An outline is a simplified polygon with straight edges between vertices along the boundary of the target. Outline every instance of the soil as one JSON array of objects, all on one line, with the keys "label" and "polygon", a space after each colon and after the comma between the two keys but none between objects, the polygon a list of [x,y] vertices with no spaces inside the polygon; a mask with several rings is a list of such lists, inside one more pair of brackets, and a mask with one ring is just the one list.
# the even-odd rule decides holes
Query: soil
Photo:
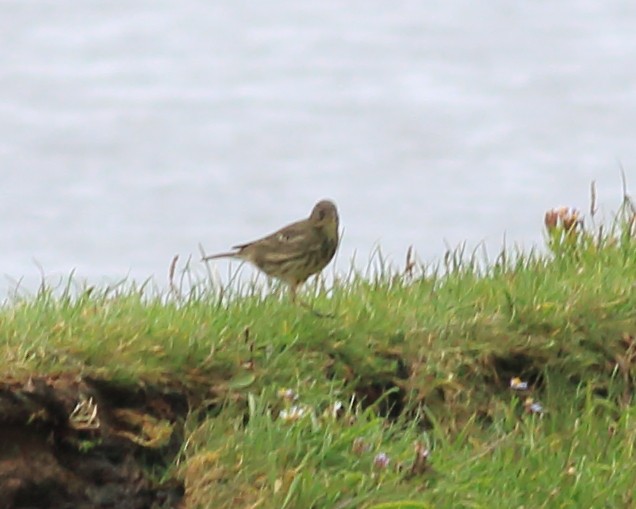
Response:
[{"label": "soil", "polygon": [[184,486],[176,480],[160,482],[150,473],[161,473],[174,460],[183,439],[183,421],[188,410],[188,399],[182,389],[144,385],[125,385],[73,375],[60,375],[47,377],[32,377],[25,380],[3,380],[0,384],[0,509],[92,509],[99,508],[140,509],[183,508]]}]

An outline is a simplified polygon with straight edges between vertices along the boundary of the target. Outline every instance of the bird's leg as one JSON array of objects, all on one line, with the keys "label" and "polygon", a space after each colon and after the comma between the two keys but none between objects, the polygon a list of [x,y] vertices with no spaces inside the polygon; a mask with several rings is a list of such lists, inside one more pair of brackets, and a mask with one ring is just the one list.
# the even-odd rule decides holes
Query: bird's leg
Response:
[{"label": "bird's leg", "polygon": [[298,285],[294,283],[293,283],[289,285],[290,297],[292,303],[296,303],[296,301],[297,289]]},{"label": "bird's leg", "polygon": [[290,291],[292,303],[297,303],[309,311],[316,316],[322,318],[335,318],[336,315],[329,313],[323,313],[316,310],[309,304],[299,299],[296,299],[298,284],[291,284],[290,287]]}]

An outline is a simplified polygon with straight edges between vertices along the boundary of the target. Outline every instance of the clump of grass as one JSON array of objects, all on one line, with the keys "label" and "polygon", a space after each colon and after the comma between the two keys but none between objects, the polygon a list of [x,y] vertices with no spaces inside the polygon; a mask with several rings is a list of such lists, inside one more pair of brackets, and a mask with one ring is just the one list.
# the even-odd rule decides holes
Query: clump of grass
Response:
[{"label": "clump of grass", "polygon": [[[190,394],[192,410],[183,451],[168,473],[183,478],[192,507],[353,508],[376,507],[564,507],[629,506],[631,502],[631,455],[634,447],[633,398],[636,369],[636,249],[634,211],[628,202],[608,229],[585,227],[580,216],[564,210],[546,218],[548,252],[502,253],[492,265],[483,265],[457,251],[449,252],[439,267],[423,266],[409,253],[405,270],[391,269],[380,256],[377,270],[362,274],[353,271],[327,288],[319,282],[306,291],[315,308],[333,310],[335,319],[319,318],[272,292],[250,287],[233,296],[226,288],[205,286],[188,275],[166,295],[129,284],[112,289],[83,288],[58,292],[43,286],[34,297],[13,299],[0,308],[0,349],[6,376],[19,377],[63,371],[136,383],[177,384]],[[279,389],[298,395],[298,401],[279,396]],[[336,402],[344,406],[331,415]]]},{"label": "clump of grass", "polygon": [[416,421],[388,424],[371,409],[363,412],[358,408],[330,404],[312,406],[303,402],[296,402],[290,407],[273,410],[271,390],[261,394],[248,396],[248,415],[228,420],[210,419],[194,427],[184,451],[186,460],[182,468],[190,503],[194,507],[249,507],[264,504],[271,507],[357,507],[380,494],[410,493],[407,484],[401,489],[397,480],[408,476],[414,460],[413,442],[427,438],[417,427]]},{"label": "clump of grass", "polygon": [[191,507],[293,507],[383,508],[530,507],[627,507],[632,503],[633,489],[632,461],[636,436],[633,424],[634,408],[622,409],[582,387],[572,393],[562,386],[545,399],[551,411],[542,416],[520,412],[516,402],[500,403],[497,416],[485,433],[474,418],[458,433],[446,433],[438,422],[427,431],[420,430],[416,419],[400,419],[388,423],[373,410],[350,409],[338,417],[310,410],[292,421],[284,419],[271,408],[272,394],[250,395],[248,419],[210,419],[192,428],[180,467]]}]

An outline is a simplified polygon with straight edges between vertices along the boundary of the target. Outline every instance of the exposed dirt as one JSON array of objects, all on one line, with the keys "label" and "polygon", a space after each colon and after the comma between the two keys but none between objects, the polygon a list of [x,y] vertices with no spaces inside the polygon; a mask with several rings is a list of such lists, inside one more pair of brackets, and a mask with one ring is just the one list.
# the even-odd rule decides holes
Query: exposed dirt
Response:
[{"label": "exposed dirt", "polygon": [[183,420],[189,408],[184,390],[146,386],[124,386],[104,381],[67,375],[0,381],[0,509],[18,508],[67,509],[109,508],[128,509],[182,508],[184,486],[176,481],[161,484],[149,477],[149,471],[159,471],[175,458],[183,438]]}]

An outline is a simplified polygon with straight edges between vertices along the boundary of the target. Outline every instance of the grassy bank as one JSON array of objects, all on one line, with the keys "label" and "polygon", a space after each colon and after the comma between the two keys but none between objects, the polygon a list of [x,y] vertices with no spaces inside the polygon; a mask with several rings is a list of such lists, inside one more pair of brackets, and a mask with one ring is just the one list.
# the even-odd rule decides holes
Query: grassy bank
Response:
[{"label": "grassy bank", "polygon": [[406,270],[384,269],[368,277],[352,274],[326,291],[318,285],[304,295],[314,308],[334,313],[334,318],[319,318],[276,293],[231,299],[198,288],[187,294],[150,297],[131,287],[114,290],[88,289],[73,295],[44,289],[32,298],[12,300],[0,309],[0,351],[5,379],[22,380],[34,375],[69,373],[126,384],[143,384],[178,388],[187,394],[191,410],[182,422],[166,424],[184,428],[181,451],[157,477],[182,479],[188,507],[241,508],[328,508],[633,507],[634,449],[636,441],[636,407],[633,403],[636,350],[636,248],[633,213],[626,207],[614,226],[601,233],[563,215],[548,218],[547,253],[505,254],[487,266],[450,252],[438,269],[408,263]]}]

